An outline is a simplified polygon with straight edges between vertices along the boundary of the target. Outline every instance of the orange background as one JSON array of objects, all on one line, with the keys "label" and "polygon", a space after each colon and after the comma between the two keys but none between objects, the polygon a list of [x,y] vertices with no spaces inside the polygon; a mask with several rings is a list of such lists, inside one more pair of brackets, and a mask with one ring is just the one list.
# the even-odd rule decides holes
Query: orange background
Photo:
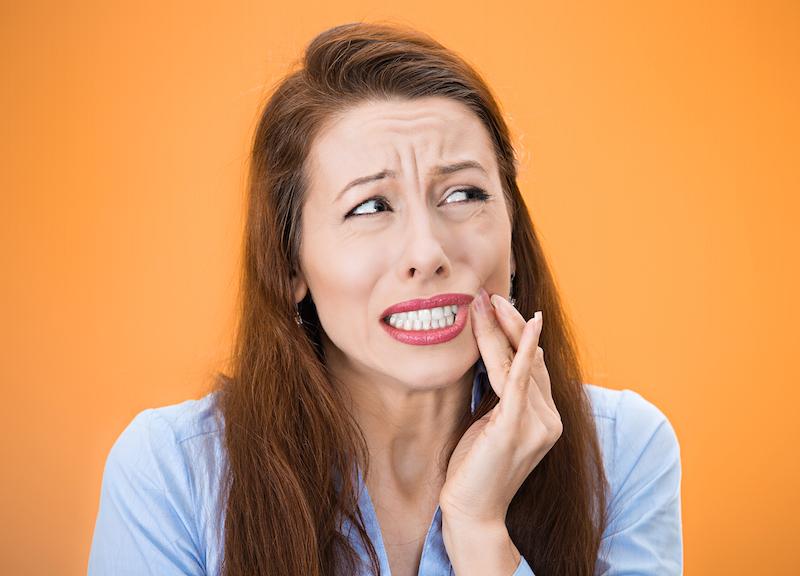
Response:
[{"label": "orange background", "polygon": [[0,179],[4,207],[0,246],[3,258],[2,305],[2,562],[4,574],[85,574],[105,457],[116,436],[139,410],[203,395],[228,353],[232,329],[247,150],[260,102],[313,35],[327,27],[352,20],[390,19],[420,27],[465,56],[485,75],[504,107],[522,157],[521,183],[579,333],[591,382],[638,391],[668,414],[682,443],[685,560],[688,574],[787,574],[796,570],[797,519],[800,514],[797,407],[800,395],[790,380],[790,360],[798,345],[800,145],[800,5],[797,1],[707,2],[558,2],[480,3],[408,1],[399,12],[388,2],[166,2],[28,2],[2,2],[0,42],[3,126]]}]

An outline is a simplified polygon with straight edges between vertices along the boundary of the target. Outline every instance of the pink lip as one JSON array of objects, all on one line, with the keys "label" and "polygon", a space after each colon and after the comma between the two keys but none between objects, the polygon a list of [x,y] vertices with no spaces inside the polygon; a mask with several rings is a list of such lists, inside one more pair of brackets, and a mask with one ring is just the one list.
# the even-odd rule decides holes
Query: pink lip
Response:
[{"label": "pink lip", "polygon": [[[472,295],[453,293],[439,295],[426,299],[411,300],[394,305],[386,310],[381,318],[380,323],[390,336],[403,343],[414,345],[431,345],[446,342],[455,338],[465,328],[468,312],[468,306],[473,299]],[[408,331],[395,328],[383,319],[392,314],[412,310],[455,304],[459,306],[453,325],[437,329]]]},{"label": "pink lip", "polygon": [[427,299],[415,299],[402,302],[391,306],[384,311],[381,316],[382,319],[391,316],[391,314],[426,308],[438,307],[455,304],[458,305],[467,305],[471,303],[473,299],[472,295],[460,293],[446,293],[437,295]]}]

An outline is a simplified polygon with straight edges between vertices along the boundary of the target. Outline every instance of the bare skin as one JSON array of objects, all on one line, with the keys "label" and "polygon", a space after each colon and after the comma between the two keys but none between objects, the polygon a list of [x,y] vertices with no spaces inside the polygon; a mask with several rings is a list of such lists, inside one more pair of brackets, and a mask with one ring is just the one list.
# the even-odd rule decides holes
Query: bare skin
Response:
[{"label": "bare skin", "polygon": [[[445,411],[452,406],[468,407],[469,398],[463,393],[461,399],[442,406],[443,412],[438,411],[435,404],[426,404],[418,407],[410,406],[417,418],[431,411],[430,420],[423,418],[422,423],[429,422],[432,427],[412,428],[406,424],[414,419],[413,413],[405,420],[407,429],[394,428],[405,424],[394,424],[382,408],[383,404],[369,394],[360,405],[358,420],[368,440],[371,462],[366,484],[378,519],[391,570],[392,576],[414,576],[418,574],[424,542],[439,499],[439,494],[445,479],[446,463],[438,460],[442,443],[450,434],[442,434],[440,423],[456,423],[459,413],[449,414]],[[472,391],[466,382],[451,388],[457,391]]]},{"label": "bare skin", "polygon": [[[393,430],[416,431],[420,449],[431,445],[423,430],[448,432],[436,418],[446,405],[461,402],[461,392],[452,388],[468,381],[466,375],[479,357],[478,344],[466,328],[450,342],[428,346],[414,346],[396,341],[383,330],[381,314],[390,304],[449,291],[474,295],[481,288],[507,294],[513,265],[510,246],[510,222],[490,137],[478,118],[466,107],[442,97],[410,101],[372,102],[351,109],[314,139],[308,162],[309,187],[303,208],[299,271],[294,280],[295,302],[311,292],[324,332],[328,366],[351,393],[357,404],[380,406],[384,416],[392,417]],[[464,168],[443,176],[431,175],[432,168],[472,160],[482,168]],[[397,174],[342,190],[351,180],[383,171],[392,170]],[[481,201],[469,189],[483,189],[491,198]]]},{"label": "bare skin", "polygon": [[[382,396],[380,389],[374,387],[354,391],[359,399],[351,405],[367,440],[370,456],[370,468],[366,480],[367,489],[377,516],[392,576],[417,576],[425,538],[439,500],[439,494],[445,479],[446,463],[439,460],[444,441],[451,436],[461,411],[468,408],[472,374],[470,370],[460,383],[441,391],[442,401],[431,402],[420,394],[402,390],[396,391],[399,397],[406,397],[404,402]],[[451,399],[446,390],[460,393]],[[391,411],[387,410],[387,405],[399,406]],[[406,415],[400,407],[405,407]]]},{"label": "bare skin", "polygon": [[[508,294],[510,273],[514,271],[509,218],[492,144],[486,129],[471,110],[449,99],[438,97],[407,101],[367,102],[345,112],[315,138],[309,158],[310,185],[303,211],[303,237],[298,274],[294,278],[295,301],[299,302],[310,290],[324,330],[323,343],[329,368],[350,395],[353,412],[366,437],[371,461],[366,485],[375,508],[393,576],[417,575],[424,540],[444,484],[448,465],[437,458],[469,405],[474,364],[481,354],[469,323],[454,340],[424,347],[405,344],[390,337],[380,324],[383,310],[397,302],[451,292],[475,295],[482,287],[491,293]],[[433,177],[435,167],[466,161],[478,163],[481,168],[468,168]],[[349,182],[387,169],[395,174],[344,190]],[[483,201],[464,191],[472,186],[487,192],[491,198]],[[470,521],[462,525],[475,533]]]}]

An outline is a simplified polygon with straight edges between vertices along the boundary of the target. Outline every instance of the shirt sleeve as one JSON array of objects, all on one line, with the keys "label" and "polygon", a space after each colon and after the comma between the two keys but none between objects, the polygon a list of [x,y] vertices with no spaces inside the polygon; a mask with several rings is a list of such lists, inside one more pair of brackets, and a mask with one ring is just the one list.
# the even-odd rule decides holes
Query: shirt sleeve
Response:
[{"label": "shirt sleeve", "polygon": [[139,413],[121,434],[110,451],[105,464],[98,513],[95,525],[88,566],[88,576],[141,576],[145,575],[172,576],[182,575],[199,576],[205,574],[194,521],[192,491],[185,459],[171,427],[165,418],[152,409]]},{"label": "shirt sleeve", "polygon": [[599,576],[610,576],[640,574],[679,575],[683,573],[683,561],[680,488],[681,482],[680,447],[674,430],[667,418],[659,409],[635,392],[624,390],[617,409],[614,442],[613,466],[609,475],[612,492],[609,505],[609,521],[602,539],[595,574]]}]

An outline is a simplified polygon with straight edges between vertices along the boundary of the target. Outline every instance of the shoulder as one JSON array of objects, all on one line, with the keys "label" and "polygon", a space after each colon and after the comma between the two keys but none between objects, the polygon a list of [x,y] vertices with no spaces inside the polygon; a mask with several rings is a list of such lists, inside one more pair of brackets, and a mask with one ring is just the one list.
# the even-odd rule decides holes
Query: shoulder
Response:
[{"label": "shoulder", "polygon": [[618,390],[601,387],[593,384],[584,384],[584,388],[590,400],[593,414],[596,420],[600,419],[612,422],[615,428],[621,427],[627,432],[633,433],[650,431],[661,426],[671,427],[668,418],[657,406],[638,393],[628,389]]},{"label": "shoulder", "polygon": [[616,390],[602,387],[592,384],[585,384],[584,387],[589,398],[601,445],[608,475],[613,488],[620,488],[613,485],[614,480],[619,484],[623,476],[630,475],[635,467],[645,472],[651,460],[679,462],[680,448],[676,433],[669,419],[660,408],[637,392],[628,389]]},{"label": "shoulder", "polygon": [[681,468],[680,447],[675,430],[664,412],[640,394],[631,390],[613,390],[586,383],[585,389],[590,399],[603,455],[603,462],[609,485],[607,505],[607,522],[602,539],[597,568],[598,573],[677,574],[682,573]]},{"label": "shoulder", "polygon": [[222,463],[222,422],[214,401],[215,395],[211,393],[200,399],[193,399],[171,405],[145,409],[137,413],[116,439],[107,457],[104,472],[104,479],[120,490],[137,491],[151,489],[182,495],[185,504],[193,508],[199,498],[208,496],[208,490],[213,489]]},{"label": "shoulder", "polygon": [[136,415],[123,434],[140,434],[145,433],[154,434],[156,438],[161,437],[168,438],[176,443],[181,444],[197,436],[218,433],[224,427],[215,403],[216,393],[210,393],[198,399],[189,399],[179,403],[158,407],[143,410]]},{"label": "shoulder", "polygon": [[622,522],[625,515],[635,514],[637,508],[653,510],[657,502],[669,503],[671,509],[679,508],[675,515],[679,516],[681,473],[680,446],[676,432],[668,418],[660,408],[633,390],[613,390],[586,383],[585,388],[590,398],[603,454],[604,463],[610,491],[609,507],[612,524]]},{"label": "shoulder", "polygon": [[193,475],[193,470],[218,463],[221,435],[224,425],[215,402],[215,392],[198,399],[191,399],[175,404],[145,409],[137,413],[121,433],[112,447],[107,459],[106,468],[136,469],[154,481],[161,482],[164,489],[177,488],[169,484]]},{"label": "shoulder", "polygon": [[149,444],[154,448],[168,449],[170,446],[176,448],[199,436],[219,434],[224,426],[215,403],[215,393],[211,393],[201,398],[187,400],[175,404],[144,409],[137,413],[119,436],[112,450],[127,447],[140,447],[144,444]]},{"label": "shoulder", "polygon": [[[215,402],[215,393],[176,404],[143,410],[136,414],[115,441],[106,459],[90,563],[90,573],[137,573],[131,567],[164,560],[171,570],[179,563],[183,574],[193,574],[202,566],[213,568],[219,561],[218,536],[220,528],[220,487],[225,458],[222,420]],[[169,538],[180,553],[162,556],[162,551],[149,549],[164,538]]]}]

